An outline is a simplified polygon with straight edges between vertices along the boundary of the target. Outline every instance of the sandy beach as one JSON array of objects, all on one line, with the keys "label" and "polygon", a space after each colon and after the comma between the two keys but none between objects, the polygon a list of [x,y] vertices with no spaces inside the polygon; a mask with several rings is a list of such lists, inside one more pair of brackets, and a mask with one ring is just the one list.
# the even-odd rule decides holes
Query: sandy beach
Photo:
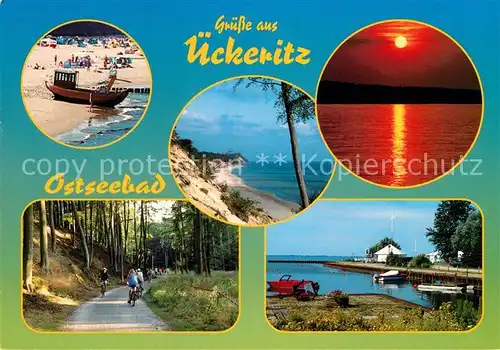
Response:
[{"label": "sandy beach", "polygon": [[280,199],[270,193],[264,192],[248,186],[244,183],[242,179],[236,175],[232,174],[232,171],[239,168],[241,166],[232,166],[226,165],[224,166],[220,166],[215,176],[216,181],[221,184],[226,183],[231,188],[240,191],[242,196],[257,202],[259,206],[263,208],[274,219],[278,221],[286,219],[293,215],[300,207],[298,204],[290,201]]},{"label": "sandy beach", "polygon": [[[105,56],[115,56],[119,52],[124,52],[124,48],[105,48],[101,46],[88,46],[84,48],[79,48],[74,45],[62,45],[55,48],[36,46],[29,55],[23,71],[22,82],[23,97],[26,108],[33,120],[44,132],[53,137],[71,130],[80,124],[94,117],[102,117],[106,115],[106,110],[95,108],[91,113],[87,106],[52,100],[52,95],[45,86],[45,81],[52,81],[54,72],[57,67],[55,63],[55,58],[57,54],[57,62],[66,60],[73,55],[90,55],[94,65],[89,70],[82,68],[78,69],[78,86],[90,88],[100,82],[107,80],[110,71],[103,69],[103,60]],[[132,68],[118,69],[117,80],[113,86],[119,87],[136,86],[151,86],[151,77],[147,62],[143,55],[127,55],[132,57]],[[33,69],[36,64],[45,69]]]}]

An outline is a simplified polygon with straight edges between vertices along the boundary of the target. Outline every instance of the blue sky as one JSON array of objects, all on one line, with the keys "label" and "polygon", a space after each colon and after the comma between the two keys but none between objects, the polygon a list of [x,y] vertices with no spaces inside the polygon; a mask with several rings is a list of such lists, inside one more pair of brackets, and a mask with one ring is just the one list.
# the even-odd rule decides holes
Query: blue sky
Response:
[{"label": "blue sky", "polygon": [[[338,255],[342,256],[363,255],[366,249],[385,236],[391,236],[391,214],[394,213],[394,238],[401,246],[404,252],[410,256],[422,253],[429,253],[435,250],[433,246],[425,236],[426,228],[431,227],[434,219],[434,214],[439,202],[433,201],[318,201],[308,210],[290,221],[277,225],[269,227],[267,231],[267,255]],[[416,252],[413,250],[416,240]]]},{"label": "blue sky", "polygon": [[[186,107],[177,125],[177,131],[180,137],[193,140],[195,147],[202,151],[220,152],[224,153],[229,151],[242,153],[249,161],[256,161],[256,155],[263,153],[270,155],[281,153],[291,159],[291,153],[288,128],[275,120],[277,113],[274,105],[276,98],[273,92],[264,92],[258,87],[254,86],[246,88],[244,83],[234,90],[234,80],[218,85],[206,91]],[[331,157],[322,141],[314,118],[305,123],[296,124],[296,128],[299,139],[299,150],[308,157],[318,153],[318,160]]]}]

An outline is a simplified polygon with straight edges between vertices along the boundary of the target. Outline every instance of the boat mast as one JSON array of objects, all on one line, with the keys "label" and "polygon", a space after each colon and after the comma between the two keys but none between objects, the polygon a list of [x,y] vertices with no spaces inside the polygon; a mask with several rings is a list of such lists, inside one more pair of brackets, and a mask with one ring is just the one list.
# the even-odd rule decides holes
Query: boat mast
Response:
[{"label": "boat mast", "polygon": [[391,237],[393,241],[394,239],[394,229],[393,231],[394,225],[394,219],[397,217],[395,217],[393,212],[391,212],[391,218],[390,216],[391,224]]}]

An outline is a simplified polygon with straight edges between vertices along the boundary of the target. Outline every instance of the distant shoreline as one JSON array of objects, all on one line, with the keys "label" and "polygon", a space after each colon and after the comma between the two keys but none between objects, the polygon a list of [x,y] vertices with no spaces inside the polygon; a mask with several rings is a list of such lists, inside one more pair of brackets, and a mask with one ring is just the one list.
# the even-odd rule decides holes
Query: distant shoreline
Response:
[{"label": "distant shoreline", "polygon": [[318,92],[318,104],[483,104],[481,89],[450,88],[436,87],[402,86],[376,85],[361,84],[324,80],[320,82]]}]

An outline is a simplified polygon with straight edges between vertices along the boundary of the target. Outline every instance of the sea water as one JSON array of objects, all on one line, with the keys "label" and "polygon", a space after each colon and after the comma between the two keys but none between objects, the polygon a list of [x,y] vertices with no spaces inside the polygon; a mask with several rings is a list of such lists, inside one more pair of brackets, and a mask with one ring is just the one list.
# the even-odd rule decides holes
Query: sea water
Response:
[{"label": "sea water", "polygon": [[81,146],[86,147],[105,145],[121,137],[130,131],[138,122],[144,112],[149,96],[148,94],[138,94],[130,93],[123,102],[118,105],[105,116],[93,117],[89,126],[88,121],[83,122],[75,128],[67,132],[57,136],[58,140],[66,144]]},{"label": "sea water", "polygon": [[[364,273],[350,272],[335,268],[326,267],[321,264],[309,264],[299,262],[304,260],[321,261],[341,261],[354,258],[350,256],[278,256],[268,255],[267,260],[286,260],[297,261],[297,263],[267,263],[266,280],[278,280],[282,275],[287,274],[298,280],[304,279],[319,282],[320,286],[319,294],[326,294],[335,290],[339,290],[351,294],[358,294],[371,293],[388,295],[420,305],[427,307],[438,307],[444,301],[453,301],[457,299],[467,299],[476,302],[477,297],[472,294],[445,294],[437,292],[420,292],[414,288],[410,282],[384,284],[380,283],[374,283],[371,273]],[[274,295],[271,291],[267,295]]]},{"label": "sea water", "polygon": [[[240,177],[246,185],[261,191],[270,193],[281,199],[295,202],[300,204],[300,195],[293,163],[289,162],[282,164],[249,162],[244,164],[242,168],[237,169],[233,169],[232,173]],[[307,166],[303,166],[303,172],[307,191],[310,197],[319,195],[323,190],[329,181],[332,171],[333,166],[332,162],[311,162]]]},{"label": "sea water", "polygon": [[318,121],[327,144],[336,157],[355,172],[364,178],[377,183],[394,186],[407,186],[429,181],[444,173],[457,164],[461,157],[466,155],[475,138],[480,126],[482,108],[480,104],[426,104],[324,105],[318,105]]}]

